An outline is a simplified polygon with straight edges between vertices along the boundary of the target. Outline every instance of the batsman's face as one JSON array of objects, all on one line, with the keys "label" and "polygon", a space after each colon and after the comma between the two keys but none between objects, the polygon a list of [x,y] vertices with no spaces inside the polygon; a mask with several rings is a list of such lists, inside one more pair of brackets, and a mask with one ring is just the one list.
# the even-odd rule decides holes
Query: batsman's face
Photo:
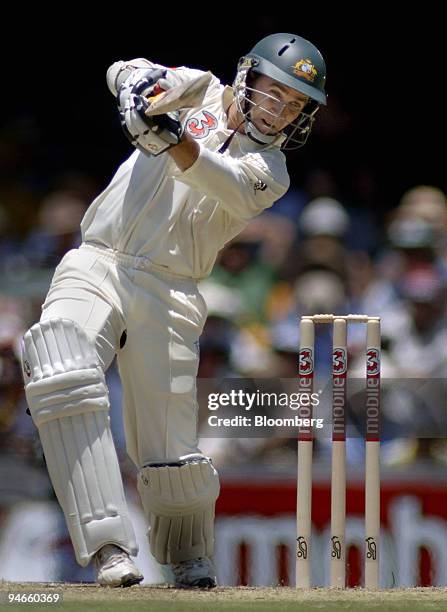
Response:
[{"label": "batsman's face", "polygon": [[308,102],[310,98],[292,88],[282,84],[265,75],[258,75],[251,88],[249,88],[251,108],[250,113],[250,119],[261,132],[265,134],[275,134],[280,132],[289,124],[296,120]]}]

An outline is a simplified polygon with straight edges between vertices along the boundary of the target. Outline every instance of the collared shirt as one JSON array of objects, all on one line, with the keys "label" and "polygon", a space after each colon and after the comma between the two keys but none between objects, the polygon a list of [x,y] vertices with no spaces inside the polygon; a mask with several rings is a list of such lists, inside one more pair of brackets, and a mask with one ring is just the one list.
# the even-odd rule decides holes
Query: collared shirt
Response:
[{"label": "collared shirt", "polygon": [[[213,77],[201,106],[181,113],[185,129],[199,144],[200,152],[196,161],[185,172],[181,172],[167,152],[152,158],[136,150],[120,167],[108,186],[91,204],[84,217],[81,226],[84,241],[99,244],[121,252],[144,257],[174,273],[198,279],[208,276],[211,272],[219,250],[245,227],[249,220],[269,207],[287,191],[289,183],[284,154],[280,150],[279,145],[263,148],[243,134],[236,133],[225,153],[218,153],[219,149],[233,131],[228,129],[226,112],[233,99],[232,88],[223,86],[217,78]],[[183,67],[169,71],[179,83],[203,74],[199,71]],[[148,67],[160,67],[146,60]]]}]

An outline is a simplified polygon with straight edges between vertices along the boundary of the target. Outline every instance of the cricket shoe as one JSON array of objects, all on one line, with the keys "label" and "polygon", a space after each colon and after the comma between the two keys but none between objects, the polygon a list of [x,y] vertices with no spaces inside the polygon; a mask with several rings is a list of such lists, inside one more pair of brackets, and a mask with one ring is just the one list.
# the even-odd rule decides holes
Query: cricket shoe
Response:
[{"label": "cricket shoe", "polygon": [[196,558],[177,563],[170,566],[174,575],[175,581],[174,586],[178,588],[185,588],[210,589],[217,586],[216,572],[212,561],[207,557],[198,557]]},{"label": "cricket shoe", "polygon": [[143,580],[143,576],[125,551],[117,546],[108,544],[102,547],[94,556],[94,565],[96,572],[96,580],[101,586],[120,587],[128,587],[139,583]]}]

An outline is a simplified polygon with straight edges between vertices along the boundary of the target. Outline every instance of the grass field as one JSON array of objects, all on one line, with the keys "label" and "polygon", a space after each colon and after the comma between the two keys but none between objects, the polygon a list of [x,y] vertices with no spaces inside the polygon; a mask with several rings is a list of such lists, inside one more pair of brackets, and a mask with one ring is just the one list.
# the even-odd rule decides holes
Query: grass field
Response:
[{"label": "grass field", "polygon": [[[380,610],[384,612],[411,611],[413,612],[447,610],[447,588],[434,588],[396,589],[376,592],[357,589],[338,591],[326,589],[314,589],[304,592],[285,587],[277,588],[229,587],[215,589],[211,591],[187,591],[163,587],[144,587],[138,586],[127,589],[112,589],[102,588],[95,585],[45,584],[32,583],[24,584],[0,582],[0,610],[22,611],[59,610],[63,612],[117,612],[121,610],[156,612],[162,611],[179,612],[246,612],[257,611],[288,612],[294,610],[299,612],[348,610],[354,612],[362,612],[368,610]],[[54,592],[63,593],[63,604],[31,604],[7,603],[7,593],[17,593],[27,593],[32,592],[47,593]]]}]

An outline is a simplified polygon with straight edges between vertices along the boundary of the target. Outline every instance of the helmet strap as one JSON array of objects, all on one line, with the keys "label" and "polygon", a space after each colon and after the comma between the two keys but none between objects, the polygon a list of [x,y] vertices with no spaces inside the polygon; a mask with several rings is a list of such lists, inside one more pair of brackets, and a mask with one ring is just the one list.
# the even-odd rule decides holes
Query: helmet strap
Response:
[{"label": "helmet strap", "polygon": [[223,154],[227,150],[231,143],[236,133],[243,124],[245,120],[246,119],[243,119],[232,132],[229,136],[224,142],[218,150],[217,152]]}]

